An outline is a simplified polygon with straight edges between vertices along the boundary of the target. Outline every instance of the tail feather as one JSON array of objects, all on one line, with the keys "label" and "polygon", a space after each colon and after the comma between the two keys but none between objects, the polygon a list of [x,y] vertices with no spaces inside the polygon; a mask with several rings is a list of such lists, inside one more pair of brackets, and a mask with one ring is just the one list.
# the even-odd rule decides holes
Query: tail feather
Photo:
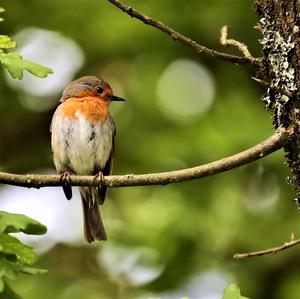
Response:
[{"label": "tail feather", "polygon": [[107,189],[107,187],[96,187],[98,192],[98,200],[97,200],[99,205],[103,205],[103,204],[105,200]]},{"label": "tail feather", "polygon": [[63,186],[63,190],[65,195],[68,200],[70,200],[72,197],[72,186],[68,184],[64,185]]},{"label": "tail feather", "polygon": [[98,203],[98,192],[97,188],[93,187],[81,187],[80,192],[82,201],[84,221],[84,233],[86,241],[90,243],[96,240],[106,240],[107,237],[102,220]]}]

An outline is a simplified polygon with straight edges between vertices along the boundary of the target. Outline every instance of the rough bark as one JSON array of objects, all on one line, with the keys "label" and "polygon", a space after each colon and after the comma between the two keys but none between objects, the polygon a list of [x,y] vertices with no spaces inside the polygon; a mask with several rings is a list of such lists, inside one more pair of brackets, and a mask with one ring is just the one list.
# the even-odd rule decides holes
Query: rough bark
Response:
[{"label": "rough bark", "polygon": [[300,0],[254,0],[254,7],[260,19],[258,27],[262,34],[261,44],[263,45],[263,52],[264,58],[263,63],[265,80],[272,84],[263,98],[267,108],[272,112],[274,126],[277,127],[281,126],[285,127],[294,126],[294,135],[284,147],[286,153],[287,163],[291,170],[292,176],[289,180],[295,187],[297,194],[298,204],[300,201],[300,132],[299,128],[300,122],[300,100],[299,96],[300,84],[300,6]]}]

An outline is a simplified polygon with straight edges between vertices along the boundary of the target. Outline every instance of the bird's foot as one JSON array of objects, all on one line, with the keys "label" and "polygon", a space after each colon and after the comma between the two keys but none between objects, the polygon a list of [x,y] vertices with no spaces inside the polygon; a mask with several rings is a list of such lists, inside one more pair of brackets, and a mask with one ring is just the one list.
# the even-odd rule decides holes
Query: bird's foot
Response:
[{"label": "bird's foot", "polygon": [[61,174],[60,181],[62,184],[63,190],[66,197],[69,201],[72,197],[72,193],[71,178],[72,173],[67,171],[66,171]]},{"label": "bird's foot", "polygon": [[68,171],[66,171],[62,173],[60,178],[60,182],[64,184],[65,185],[70,185],[71,183],[71,177],[72,173]]},{"label": "bird's foot", "polygon": [[100,171],[94,176],[94,180],[98,182],[100,186],[102,186],[104,181],[104,176],[102,172]]}]

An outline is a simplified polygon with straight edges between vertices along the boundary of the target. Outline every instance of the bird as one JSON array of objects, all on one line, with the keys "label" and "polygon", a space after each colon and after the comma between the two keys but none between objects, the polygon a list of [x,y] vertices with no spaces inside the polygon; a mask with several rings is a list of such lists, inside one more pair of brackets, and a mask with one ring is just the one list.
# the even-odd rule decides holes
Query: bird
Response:
[{"label": "bird", "polygon": [[[109,107],[112,101],[126,101],[122,98],[114,95],[111,86],[105,81],[95,76],[85,76],[71,82],[64,90],[60,99],[58,106],[53,115],[50,127],[51,137],[51,144],[53,160],[57,173],[61,175],[64,194],[69,201],[72,197],[72,189],[70,182],[72,175],[94,175],[95,179],[102,180],[104,175],[110,175],[112,172],[116,130],[114,122],[109,111]],[[99,184],[99,186],[93,187],[84,186],[79,188],[83,208],[84,234],[86,241],[90,243],[96,240],[107,240],[107,235],[102,220],[99,206],[104,203],[107,190],[107,187]]]}]

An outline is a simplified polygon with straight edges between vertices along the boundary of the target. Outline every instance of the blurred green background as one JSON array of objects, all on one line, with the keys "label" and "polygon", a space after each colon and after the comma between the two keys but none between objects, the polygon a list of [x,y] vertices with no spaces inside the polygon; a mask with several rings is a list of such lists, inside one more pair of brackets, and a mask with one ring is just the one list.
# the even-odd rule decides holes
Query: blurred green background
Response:
[{"label": "blurred green background", "polygon": [[[261,141],[273,133],[270,114],[265,111],[260,98],[264,90],[249,78],[256,73],[248,67],[241,67],[199,55],[160,32],[126,15],[105,0],[11,0],[0,3],[6,10],[1,32],[15,37],[18,43],[18,50],[24,57],[54,69],[54,74],[45,79],[38,79],[28,74],[21,82],[12,81],[4,71],[0,73],[0,163],[2,171],[21,173],[54,173],[51,157],[49,125],[62,90],[73,79],[83,75],[95,75],[109,81],[116,94],[126,98],[127,102],[113,104],[112,111],[117,127],[117,146],[114,167],[114,174],[145,173],[172,170],[198,165],[236,153]],[[271,156],[229,172],[200,180],[165,186],[139,187],[111,189],[103,209],[103,216],[109,238],[107,242],[88,245],[83,241],[81,207],[78,193],[70,203],[66,201],[60,188],[46,188],[39,190],[2,186],[0,193],[0,210],[23,213],[39,220],[48,226],[49,232],[46,236],[25,240],[37,248],[42,255],[38,266],[50,269],[47,274],[36,277],[21,276],[10,285],[23,297],[29,299],[163,298],[174,299],[189,295],[191,299],[219,299],[223,289],[230,282],[237,283],[245,296],[252,298],[286,299],[293,298],[300,292],[298,248],[292,248],[279,254],[237,261],[232,258],[234,253],[263,249],[278,245],[288,240],[292,231],[299,235],[299,215],[292,200],[295,195],[292,187],[285,182],[289,172],[284,164],[284,152],[280,151]],[[166,23],[180,32],[212,48],[237,54],[236,49],[223,49],[218,42],[220,28],[226,24],[232,28],[231,36],[246,43],[255,56],[260,56],[259,32],[252,27],[258,22],[250,1],[228,0],[163,0],[129,0],[125,3]]]}]

